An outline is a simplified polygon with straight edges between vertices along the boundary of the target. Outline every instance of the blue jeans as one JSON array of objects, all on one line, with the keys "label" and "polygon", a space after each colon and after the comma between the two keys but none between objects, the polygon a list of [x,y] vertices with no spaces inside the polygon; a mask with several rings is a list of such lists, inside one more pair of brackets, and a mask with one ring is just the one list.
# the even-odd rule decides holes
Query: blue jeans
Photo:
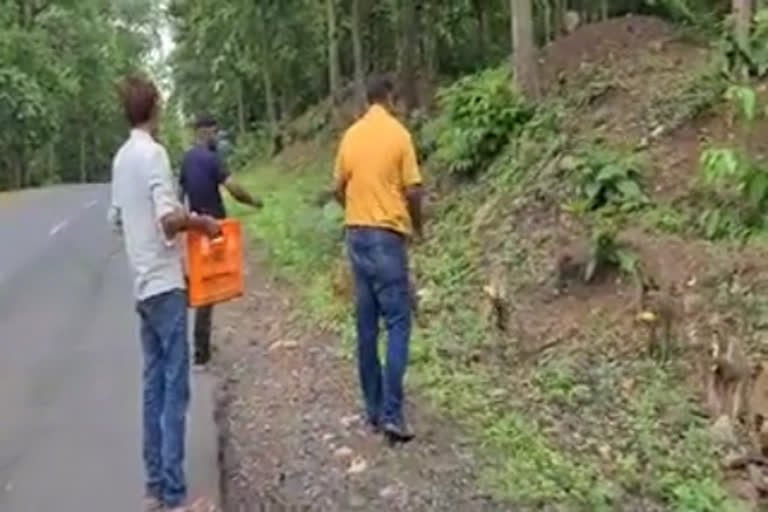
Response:
[{"label": "blue jeans", "polygon": [[[376,423],[392,422],[400,426],[403,422],[403,403],[404,399],[403,382],[408,362],[412,306],[410,297],[406,241],[402,236],[384,229],[349,227],[346,234],[349,259],[355,276],[358,366],[360,381],[369,421]],[[388,334],[386,357],[386,368],[382,371],[378,350],[379,319],[384,318]]]},{"label": "blue jeans", "polygon": [[147,480],[146,489],[147,495],[160,499],[169,507],[179,506],[186,499],[186,484],[184,470],[186,417],[190,398],[189,367],[189,353],[187,337],[187,299],[184,290],[173,290],[149,298],[138,303],[137,310],[141,320],[141,338],[143,353],[143,456]]}]

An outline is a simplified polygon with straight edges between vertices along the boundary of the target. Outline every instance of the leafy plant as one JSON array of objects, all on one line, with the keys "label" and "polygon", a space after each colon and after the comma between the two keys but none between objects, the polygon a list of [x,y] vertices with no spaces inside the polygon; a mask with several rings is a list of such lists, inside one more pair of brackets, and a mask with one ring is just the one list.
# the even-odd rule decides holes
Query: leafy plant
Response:
[{"label": "leafy plant", "polygon": [[734,118],[741,119],[742,127],[742,143],[740,148],[726,147],[713,147],[704,151],[700,158],[700,170],[704,188],[715,200],[716,206],[705,210],[699,217],[698,224],[706,238],[721,238],[728,235],[740,237],[748,235],[750,231],[763,228],[765,224],[764,210],[768,204],[768,168],[750,156],[748,150],[748,140],[753,122],[759,117],[760,112],[756,94],[752,88],[744,86],[733,86],[726,92],[726,98],[732,105]]},{"label": "leafy plant", "polygon": [[733,78],[741,78],[748,76],[765,77],[768,72],[768,8],[759,8],[754,16],[752,29],[746,43],[739,42],[734,35],[731,23],[726,23],[724,34],[719,44],[719,49],[725,60],[723,71]]},{"label": "leafy plant", "polygon": [[458,80],[454,85],[438,91],[437,99],[440,115],[422,129],[422,151],[434,150],[435,162],[453,175],[472,176],[491,163],[513,137],[533,118],[534,110],[510,85],[511,80],[509,72],[504,69],[493,69]]},{"label": "leafy plant", "polygon": [[618,240],[619,225],[615,217],[603,213],[595,219],[590,240],[590,248],[585,275],[587,281],[591,280],[596,273],[597,269],[609,267],[617,268],[620,272],[636,278],[638,277],[638,262],[637,257],[632,250]]},{"label": "leafy plant", "polygon": [[640,182],[640,175],[637,164],[633,159],[603,147],[595,147],[585,151],[574,157],[567,157],[561,164],[564,171],[572,174],[576,182],[577,192],[579,199],[570,206],[578,212],[588,212],[608,207],[624,212],[632,211],[647,204],[650,200],[643,191]]}]

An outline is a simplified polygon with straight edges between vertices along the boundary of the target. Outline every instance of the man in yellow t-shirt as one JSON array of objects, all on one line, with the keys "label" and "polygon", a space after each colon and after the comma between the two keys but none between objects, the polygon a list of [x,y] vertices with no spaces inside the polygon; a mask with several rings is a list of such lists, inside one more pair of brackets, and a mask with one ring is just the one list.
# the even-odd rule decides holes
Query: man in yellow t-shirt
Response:
[{"label": "man in yellow t-shirt", "polygon": [[[422,181],[411,136],[407,130],[391,113],[392,82],[380,77],[369,84],[367,94],[370,107],[366,114],[346,131],[342,139],[338,152],[335,169],[335,188],[337,198],[345,209],[347,250],[355,278],[359,374],[369,424],[377,430],[382,429],[390,440],[405,442],[413,438],[403,415],[403,381],[407,366],[413,305],[410,292],[407,247],[409,237],[422,238],[422,221],[421,206],[423,195]],[[382,370],[377,349],[380,317],[384,318],[388,333],[386,368]]]}]

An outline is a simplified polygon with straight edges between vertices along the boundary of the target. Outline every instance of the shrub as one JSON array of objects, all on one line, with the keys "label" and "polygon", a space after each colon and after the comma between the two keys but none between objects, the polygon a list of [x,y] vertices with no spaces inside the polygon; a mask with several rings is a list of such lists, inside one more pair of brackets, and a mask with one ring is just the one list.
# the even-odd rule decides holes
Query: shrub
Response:
[{"label": "shrub", "polygon": [[563,170],[571,174],[576,186],[578,198],[571,206],[572,210],[585,213],[608,207],[623,212],[633,211],[647,204],[649,200],[641,188],[639,167],[635,159],[600,146],[596,146],[583,151],[575,156],[567,157],[561,162]]},{"label": "shrub", "polygon": [[725,95],[734,110],[733,117],[741,121],[741,147],[713,147],[703,151],[700,160],[700,168],[703,190],[716,206],[703,211],[698,220],[698,227],[707,238],[714,239],[728,236],[743,237],[756,230],[764,229],[766,225],[765,211],[768,206],[768,167],[750,156],[748,143],[752,129],[753,122],[761,115],[756,93],[752,88],[743,86],[732,86]]},{"label": "shrub", "polygon": [[426,124],[421,131],[420,151],[424,154],[432,154],[436,164],[451,174],[466,177],[472,177],[489,165],[508,143],[511,138],[518,134],[533,116],[534,110],[513,87],[510,73],[505,69],[492,69],[462,79],[438,92],[437,99],[439,114],[434,120]]}]

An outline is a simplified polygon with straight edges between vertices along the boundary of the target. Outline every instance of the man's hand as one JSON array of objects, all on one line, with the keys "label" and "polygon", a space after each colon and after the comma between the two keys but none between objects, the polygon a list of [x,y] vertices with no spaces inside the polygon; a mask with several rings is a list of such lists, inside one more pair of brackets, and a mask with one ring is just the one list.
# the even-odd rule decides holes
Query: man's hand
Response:
[{"label": "man's hand", "polygon": [[253,207],[259,209],[263,208],[263,202],[259,199],[254,197],[239,184],[237,183],[230,177],[224,182],[224,186],[233,197],[239,202]]},{"label": "man's hand", "polygon": [[191,225],[196,225],[196,227],[210,238],[218,238],[221,234],[221,227],[216,219],[208,215],[198,215],[194,213],[190,214]]}]

